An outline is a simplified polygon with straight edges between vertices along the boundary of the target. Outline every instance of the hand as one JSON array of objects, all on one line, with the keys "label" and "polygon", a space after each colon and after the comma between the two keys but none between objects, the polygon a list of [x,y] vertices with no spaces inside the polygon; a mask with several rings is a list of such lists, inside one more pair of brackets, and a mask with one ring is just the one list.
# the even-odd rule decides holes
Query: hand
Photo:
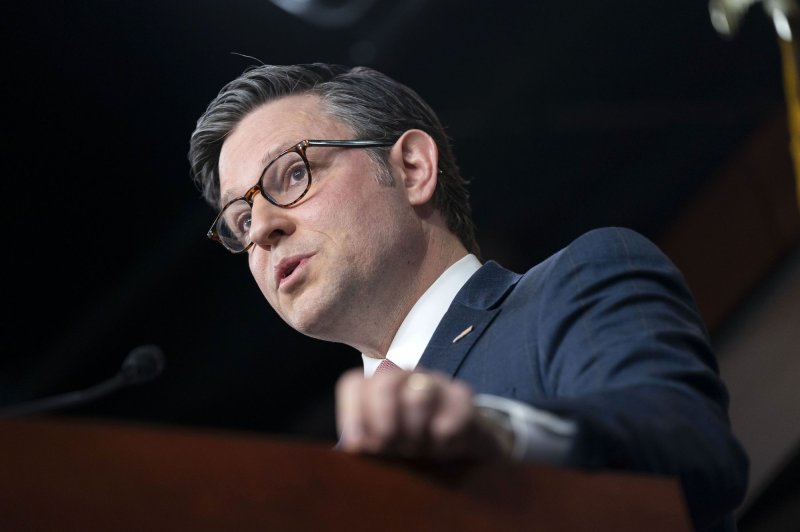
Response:
[{"label": "hand", "polygon": [[346,452],[402,456],[409,458],[431,458],[440,460],[459,459],[504,459],[510,456],[514,436],[497,422],[482,415],[472,402],[473,393],[465,383],[437,373],[397,371],[379,374],[365,380],[360,369],[347,371],[338,381],[336,391],[337,426],[341,436],[340,448]]}]

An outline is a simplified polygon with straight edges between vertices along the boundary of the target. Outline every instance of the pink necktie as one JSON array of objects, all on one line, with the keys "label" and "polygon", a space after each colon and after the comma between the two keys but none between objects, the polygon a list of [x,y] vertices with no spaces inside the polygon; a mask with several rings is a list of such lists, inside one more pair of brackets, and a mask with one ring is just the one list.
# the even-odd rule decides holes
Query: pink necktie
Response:
[{"label": "pink necktie", "polygon": [[383,359],[375,370],[374,375],[382,373],[389,373],[389,372],[401,370],[401,368],[388,359]]}]

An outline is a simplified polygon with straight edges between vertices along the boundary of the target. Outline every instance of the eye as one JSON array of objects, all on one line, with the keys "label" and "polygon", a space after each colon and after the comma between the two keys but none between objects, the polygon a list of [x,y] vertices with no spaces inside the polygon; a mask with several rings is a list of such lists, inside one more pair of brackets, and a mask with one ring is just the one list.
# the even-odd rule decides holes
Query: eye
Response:
[{"label": "eye", "polygon": [[290,150],[274,161],[265,170],[261,182],[264,193],[279,205],[291,203],[299,198],[309,183],[309,172],[305,162],[299,153]]},{"label": "eye", "polygon": [[249,233],[251,226],[252,211],[250,205],[243,199],[235,202],[227,207],[223,213],[218,229],[221,237],[237,240],[244,244],[249,243]]},{"label": "eye", "polygon": [[239,213],[235,221],[234,228],[235,233],[240,236],[244,236],[248,235],[250,230],[252,217],[250,209],[248,211]]},{"label": "eye", "polygon": [[305,186],[307,179],[307,169],[303,161],[302,160],[296,161],[287,168],[283,175],[281,182],[281,189],[285,191],[298,186]]}]

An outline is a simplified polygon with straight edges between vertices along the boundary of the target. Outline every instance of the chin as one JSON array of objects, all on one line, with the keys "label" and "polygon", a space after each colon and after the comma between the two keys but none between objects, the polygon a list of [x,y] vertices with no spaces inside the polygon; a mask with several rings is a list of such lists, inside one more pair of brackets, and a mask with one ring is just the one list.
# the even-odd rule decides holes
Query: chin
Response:
[{"label": "chin", "polygon": [[348,311],[353,305],[348,297],[339,290],[329,288],[321,293],[313,287],[309,287],[301,293],[296,294],[296,297],[283,301],[287,304],[280,309],[279,313],[286,323],[294,329],[304,335],[325,341],[342,342],[342,332],[348,332],[345,325],[348,321],[349,315]]},{"label": "chin", "polygon": [[328,339],[325,333],[326,329],[330,328],[324,317],[330,313],[318,308],[296,308],[286,314],[281,314],[285,322],[295,330],[307,336],[325,340]]}]

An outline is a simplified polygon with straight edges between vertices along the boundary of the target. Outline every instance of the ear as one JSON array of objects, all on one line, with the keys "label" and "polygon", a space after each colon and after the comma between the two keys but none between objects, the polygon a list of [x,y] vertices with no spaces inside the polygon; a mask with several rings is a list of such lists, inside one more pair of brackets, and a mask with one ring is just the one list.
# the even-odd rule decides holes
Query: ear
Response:
[{"label": "ear", "polygon": [[413,207],[423,205],[430,201],[434,193],[438,178],[438,149],[435,142],[431,136],[422,130],[413,129],[407,131],[397,140],[390,153],[389,158],[395,177],[404,188],[409,202]]}]

